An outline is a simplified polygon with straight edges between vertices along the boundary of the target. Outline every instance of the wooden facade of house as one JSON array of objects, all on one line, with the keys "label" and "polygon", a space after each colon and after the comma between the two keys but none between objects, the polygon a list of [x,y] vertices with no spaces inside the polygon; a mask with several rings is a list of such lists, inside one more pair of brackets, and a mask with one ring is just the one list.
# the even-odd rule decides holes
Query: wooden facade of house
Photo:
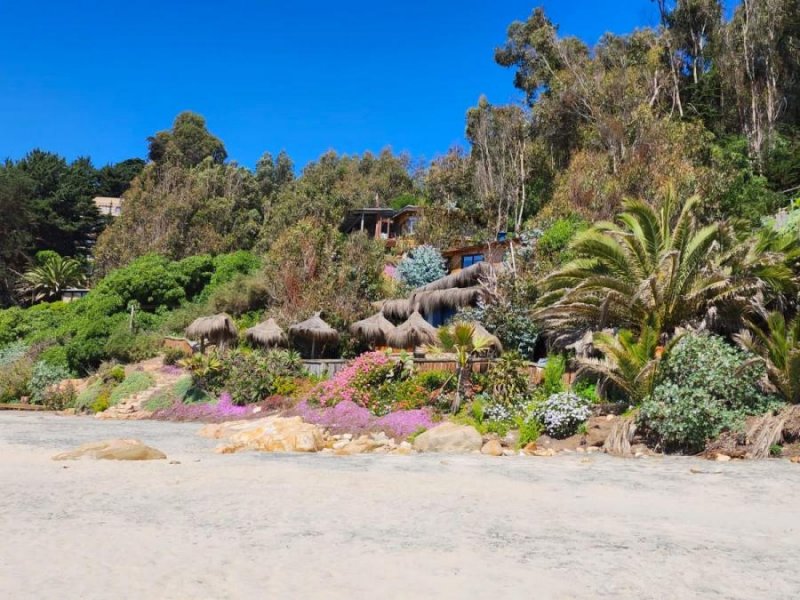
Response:
[{"label": "wooden facade of house", "polygon": [[476,264],[483,262],[490,264],[501,264],[510,244],[509,240],[487,242],[456,247],[445,250],[442,254],[447,263],[447,268],[449,273],[453,273]]},{"label": "wooden facade of house", "polygon": [[410,205],[398,210],[382,207],[355,209],[348,212],[339,227],[341,232],[348,234],[364,231],[372,238],[383,240],[386,244],[391,246],[399,239],[413,235],[419,216],[420,208]]},{"label": "wooden facade of house", "polygon": [[122,198],[114,197],[94,197],[93,201],[101,215],[111,217],[117,217],[121,215],[123,202]]}]

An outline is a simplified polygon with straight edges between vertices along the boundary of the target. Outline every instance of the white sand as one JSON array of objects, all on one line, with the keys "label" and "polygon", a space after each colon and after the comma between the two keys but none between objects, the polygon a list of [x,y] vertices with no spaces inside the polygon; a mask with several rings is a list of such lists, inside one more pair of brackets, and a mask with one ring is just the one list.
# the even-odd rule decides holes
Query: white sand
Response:
[{"label": "white sand", "polygon": [[[150,422],[98,422],[92,419],[0,413],[0,599],[193,598],[793,598],[800,596],[800,503],[800,466],[781,461],[714,463],[687,458],[623,460],[603,456],[546,458],[418,455],[413,457],[238,454],[219,457],[210,451],[215,442],[196,437],[197,425]],[[166,452],[170,460],[139,463],[103,461],[53,462],[49,457],[87,441],[134,436]]]}]

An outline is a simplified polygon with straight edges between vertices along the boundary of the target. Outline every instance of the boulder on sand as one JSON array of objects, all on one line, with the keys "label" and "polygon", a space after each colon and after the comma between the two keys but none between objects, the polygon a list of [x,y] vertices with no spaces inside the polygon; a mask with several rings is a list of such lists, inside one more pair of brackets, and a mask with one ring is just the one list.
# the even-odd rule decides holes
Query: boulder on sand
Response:
[{"label": "boulder on sand", "polygon": [[228,442],[216,448],[216,452],[225,454],[248,450],[272,452],[316,452],[323,449],[326,443],[324,432],[315,425],[306,423],[299,417],[282,417],[273,416],[265,418],[247,421],[239,421],[205,426],[198,434],[215,439],[222,439]]},{"label": "boulder on sand", "polygon": [[491,439],[485,443],[481,449],[481,453],[485,455],[496,456],[503,456],[504,450],[499,440],[495,439]]},{"label": "boulder on sand", "polygon": [[480,451],[483,441],[479,432],[473,427],[447,422],[425,431],[414,439],[414,449],[423,452],[439,452],[462,453]]},{"label": "boulder on sand", "polygon": [[139,440],[133,439],[114,439],[102,441],[86,443],[71,451],[61,453],[54,456],[52,460],[74,460],[85,458],[112,460],[151,460],[166,459],[166,455],[161,451],[146,445]]}]

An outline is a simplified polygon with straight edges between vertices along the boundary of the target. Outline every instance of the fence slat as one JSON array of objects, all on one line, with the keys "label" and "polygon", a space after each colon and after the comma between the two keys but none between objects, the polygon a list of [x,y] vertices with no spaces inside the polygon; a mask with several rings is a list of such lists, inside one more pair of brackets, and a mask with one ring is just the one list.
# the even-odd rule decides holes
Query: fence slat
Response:
[{"label": "fence slat", "polygon": [[[342,359],[306,359],[302,361],[307,371],[316,376],[325,376],[332,377],[345,368],[349,361]],[[413,359],[415,370],[419,372],[436,371],[442,371],[455,372],[457,367],[456,361],[452,359],[420,358]],[[544,370],[532,363],[526,363],[524,369],[533,384],[538,385],[542,383]],[[471,372],[482,373],[487,372],[496,359],[477,359],[471,363]],[[561,379],[566,387],[571,386],[575,379],[575,373],[567,371]]]}]

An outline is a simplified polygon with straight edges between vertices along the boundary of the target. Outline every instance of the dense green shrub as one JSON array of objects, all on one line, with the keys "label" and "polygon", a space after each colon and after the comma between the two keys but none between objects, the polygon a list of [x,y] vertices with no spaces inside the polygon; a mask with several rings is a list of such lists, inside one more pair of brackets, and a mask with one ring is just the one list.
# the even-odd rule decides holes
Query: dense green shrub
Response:
[{"label": "dense green shrub", "polygon": [[98,373],[105,383],[110,383],[114,385],[118,384],[124,381],[126,377],[125,369],[123,365],[113,363],[112,361],[108,363],[104,363],[98,371]]},{"label": "dense green shrub", "polygon": [[420,408],[427,405],[430,400],[430,393],[416,381],[411,379],[389,380],[377,387],[373,394],[373,401],[372,410],[374,414],[380,416],[396,410],[411,410]]},{"label": "dense green shrub", "polygon": [[106,311],[115,312],[126,311],[129,301],[137,301],[143,310],[154,311],[160,307],[175,307],[186,298],[186,292],[179,281],[184,275],[166,258],[156,255],[145,255],[135,260],[125,267],[113,271],[99,282],[95,289],[84,300],[91,304],[104,303]]},{"label": "dense green shrub", "polygon": [[166,366],[172,366],[177,365],[181,361],[187,358],[187,354],[182,348],[176,348],[170,347],[164,349],[163,354],[163,364]]},{"label": "dense green shrub", "polygon": [[225,312],[237,316],[255,310],[261,310],[271,302],[269,287],[263,275],[258,273],[248,275],[240,274],[235,275],[233,279],[214,288],[208,299],[208,305],[215,312]]},{"label": "dense green shrub", "polygon": [[220,286],[233,280],[239,275],[247,275],[256,271],[261,265],[261,261],[259,257],[247,251],[238,251],[233,253],[220,255],[216,256],[213,260],[214,271],[209,283],[203,291],[203,297],[206,297]]},{"label": "dense green shrub", "polygon": [[230,393],[234,404],[241,405],[258,402],[277,393],[277,383],[285,384],[284,378],[296,377],[302,375],[302,362],[297,354],[281,350],[271,350],[263,353],[259,351],[248,352],[238,351],[230,352],[221,359],[224,374],[222,386]]},{"label": "dense green shrub", "polygon": [[593,404],[598,403],[600,400],[597,390],[597,383],[586,377],[581,377],[572,385],[573,392],[582,398]]},{"label": "dense green shrub", "polygon": [[4,364],[0,364],[0,403],[18,402],[24,397],[28,395],[29,385],[33,372],[34,362],[28,354],[24,354],[13,360],[6,358]]},{"label": "dense green shrub", "polygon": [[538,238],[537,247],[541,252],[550,253],[560,252],[566,249],[574,235],[586,227],[586,223],[581,220],[572,218],[563,218],[555,220],[548,228],[543,231],[542,235]]},{"label": "dense green shrub", "polygon": [[528,374],[525,369],[525,365],[519,354],[512,352],[506,352],[493,364],[488,374],[488,390],[491,405],[500,405],[510,409],[515,412],[530,400],[531,390],[531,382]]},{"label": "dense green shrub", "polygon": [[203,254],[188,257],[174,263],[173,269],[176,276],[176,280],[183,289],[187,298],[191,299],[201,293],[211,280],[214,274],[214,263],[210,255]]},{"label": "dense green shrub", "polygon": [[123,323],[121,327],[117,327],[111,334],[106,342],[104,349],[106,358],[126,363],[138,362],[156,356],[160,351],[163,339],[157,333],[143,332],[131,333]]},{"label": "dense green shrub", "polygon": [[52,387],[71,376],[70,372],[62,366],[54,365],[44,361],[40,360],[35,363],[33,367],[29,384],[30,400],[32,403],[52,406],[65,403],[60,399],[61,394],[56,390]]},{"label": "dense green shrub", "polygon": [[563,377],[566,371],[566,360],[563,355],[555,354],[549,354],[547,358],[543,374],[542,383],[543,393],[549,396],[565,391],[565,387],[563,381]]},{"label": "dense green shrub", "polygon": [[421,371],[413,377],[417,384],[430,392],[434,392],[442,389],[447,384],[449,389],[454,389],[455,379],[454,374],[448,371],[440,370]]},{"label": "dense green shrub", "polygon": [[39,355],[39,360],[46,362],[52,365],[61,367],[69,371],[68,361],[65,347],[61,345],[56,344],[44,349]]},{"label": "dense green shrub", "polygon": [[0,310],[0,348],[11,343],[16,341],[22,337],[19,327],[24,317],[25,311],[19,307],[12,307],[4,310]]},{"label": "dense green shrub", "polygon": [[531,413],[525,417],[518,418],[515,423],[519,432],[518,446],[523,447],[532,442],[535,442],[541,435],[543,431],[543,426]]},{"label": "dense green shrub", "polygon": [[661,362],[654,391],[643,403],[639,415],[639,420],[651,434],[656,442],[669,451],[697,452],[702,449],[707,441],[717,436],[724,430],[734,430],[742,426],[745,416],[761,413],[768,409],[772,399],[761,391],[758,384],[764,373],[763,366],[746,362],[748,357],[744,353],[728,344],[721,337],[708,335],[687,335],[678,342]]}]

